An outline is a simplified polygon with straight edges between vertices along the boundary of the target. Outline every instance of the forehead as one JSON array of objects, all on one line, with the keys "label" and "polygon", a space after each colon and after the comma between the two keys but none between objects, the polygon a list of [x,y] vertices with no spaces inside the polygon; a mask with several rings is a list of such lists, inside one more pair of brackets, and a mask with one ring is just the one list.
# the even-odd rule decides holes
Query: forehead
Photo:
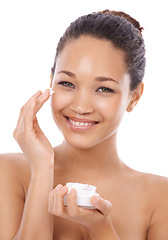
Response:
[{"label": "forehead", "polygon": [[76,39],[70,40],[64,47],[57,59],[56,70],[57,71],[65,70],[74,72],[77,74],[83,73],[87,75],[91,74],[100,76],[105,74],[113,77],[114,79],[119,80],[123,78],[123,76],[126,72],[125,59],[124,61],[125,55],[122,50],[118,49],[109,41],[103,39],[98,39],[88,36],[83,36]]}]

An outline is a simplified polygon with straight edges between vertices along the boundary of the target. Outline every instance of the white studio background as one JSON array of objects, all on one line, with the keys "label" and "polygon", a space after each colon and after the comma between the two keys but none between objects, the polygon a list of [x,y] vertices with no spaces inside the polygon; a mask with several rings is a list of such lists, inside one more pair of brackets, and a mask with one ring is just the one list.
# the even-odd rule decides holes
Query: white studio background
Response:
[{"label": "white studio background", "polygon": [[[118,147],[121,158],[126,164],[135,169],[140,171],[153,173],[159,175],[168,176],[168,142],[167,138],[168,134],[168,99],[167,95],[168,87],[167,70],[168,41],[167,26],[168,22],[167,17],[167,5],[166,0],[155,1],[116,0],[118,1],[108,0],[99,1],[97,0],[88,1],[70,0],[55,1],[51,0],[31,0],[27,1],[21,0],[6,0],[0,2],[0,153],[11,152],[18,152],[20,150],[12,135],[16,124],[21,106],[38,90],[44,90],[49,87],[50,69],[54,60],[56,45],[59,39],[68,25],[79,16],[96,11],[108,9],[125,11],[138,20],[144,28],[143,35],[145,39],[147,52],[147,67],[144,80],[145,84],[145,90],[142,98],[132,113],[126,113],[118,135]],[[39,123],[45,134],[54,146],[62,142],[62,136],[52,120],[50,108],[50,102],[48,101],[38,114]]]}]

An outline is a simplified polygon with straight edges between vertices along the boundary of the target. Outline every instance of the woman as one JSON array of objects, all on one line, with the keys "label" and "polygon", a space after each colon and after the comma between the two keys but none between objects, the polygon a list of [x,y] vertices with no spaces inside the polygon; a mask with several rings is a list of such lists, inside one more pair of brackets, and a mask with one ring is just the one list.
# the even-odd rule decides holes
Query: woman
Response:
[{"label": "woman", "polygon": [[[0,239],[12,239],[16,240],[27,239],[53,240],[60,239],[109,240],[113,239],[134,240],[163,240],[168,238],[168,180],[165,178],[138,172],[125,165],[119,158],[116,145],[117,131],[125,111],[132,111],[143,93],[143,79],[145,67],[145,50],[144,41],[141,33],[142,29],[137,21],[125,13],[105,11],[91,14],[79,18],[70,25],[58,44],[54,65],[52,69],[50,86],[52,90],[51,103],[53,118],[65,139],[61,145],[53,148],[39,127],[36,115],[45,102],[50,98],[50,92],[48,88],[43,94],[40,90],[22,107],[17,125],[14,131],[14,137],[24,153],[12,154],[3,154],[0,158],[1,183],[0,194],[0,207],[1,211],[0,218]],[[77,182],[95,185],[101,197],[93,196],[91,200],[93,205],[97,209],[84,209],[77,206],[76,201],[76,192],[73,188],[67,197],[67,206],[64,206],[64,198],[68,191],[65,182]]]}]

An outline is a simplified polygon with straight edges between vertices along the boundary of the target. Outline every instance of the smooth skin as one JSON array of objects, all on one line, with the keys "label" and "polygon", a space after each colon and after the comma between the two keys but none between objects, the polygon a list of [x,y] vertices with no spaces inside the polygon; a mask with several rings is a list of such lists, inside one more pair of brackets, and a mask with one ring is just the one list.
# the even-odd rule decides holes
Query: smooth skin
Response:
[{"label": "smooth skin", "polygon": [[[124,60],[124,53],[116,48],[108,41],[92,38],[88,36],[83,36],[66,44],[57,60],[55,75],[51,77],[51,85],[53,92],[51,100],[52,115],[58,127],[62,132],[65,138],[62,144],[53,148],[39,127],[36,115],[45,102],[51,97],[48,89],[43,93],[39,91],[22,107],[17,125],[14,131],[14,137],[24,153],[12,154],[1,154],[0,159],[0,239],[7,240],[38,239],[43,240],[72,240],[121,240],[168,240],[168,178],[138,172],[125,165],[119,158],[116,145],[117,131],[125,111],[132,111],[143,93],[143,82],[134,92],[130,91],[130,79],[127,73]],[[96,186],[100,197],[92,197],[92,203],[97,210],[88,210],[80,208],[75,204],[76,192],[73,188],[68,196],[67,201],[68,207],[64,206],[63,199],[67,192],[66,182],[78,182],[91,184]]]}]

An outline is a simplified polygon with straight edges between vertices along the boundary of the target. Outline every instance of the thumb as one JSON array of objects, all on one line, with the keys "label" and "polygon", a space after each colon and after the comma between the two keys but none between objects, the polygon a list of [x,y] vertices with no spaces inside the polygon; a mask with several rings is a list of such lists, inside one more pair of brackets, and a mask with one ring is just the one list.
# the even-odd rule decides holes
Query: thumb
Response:
[{"label": "thumb", "polygon": [[95,208],[101,212],[101,214],[105,215],[105,216],[109,214],[112,208],[112,203],[110,201],[106,200],[105,200],[102,198],[97,196],[93,196],[91,200],[91,202]]}]

